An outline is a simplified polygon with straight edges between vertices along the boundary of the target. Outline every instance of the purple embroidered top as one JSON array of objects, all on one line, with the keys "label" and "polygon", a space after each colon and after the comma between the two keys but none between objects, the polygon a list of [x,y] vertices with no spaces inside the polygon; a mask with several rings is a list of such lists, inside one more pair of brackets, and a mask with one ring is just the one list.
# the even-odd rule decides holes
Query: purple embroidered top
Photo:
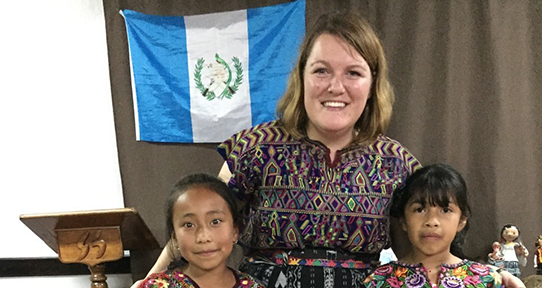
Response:
[{"label": "purple embroidered top", "polygon": [[321,143],[307,138],[295,139],[275,121],[262,124],[235,134],[219,146],[218,151],[226,161],[232,174],[229,185],[244,204],[244,226],[239,238],[245,245],[257,249],[286,249],[311,247],[335,249],[346,252],[375,254],[390,245],[389,226],[389,213],[391,197],[394,190],[403,184],[407,177],[422,165],[399,142],[382,135],[370,146],[352,145],[337,152],[335,161],[331,164],[328,148]]},{"label": "purple embroidered top", "polygon": [[467,260],[464,260],[456,264],[442,264],[438,279],[438,283],[431,283],[427,275],[427,270],[420,264],[413,265],[394,261],[376,268],[373,274],[365,278],[364,287],[395,288],[403,287],[410,288],[430,288],[434,287],[447,288],[486,288],[503,288],[501,277],[497,272],[485,265]]}]

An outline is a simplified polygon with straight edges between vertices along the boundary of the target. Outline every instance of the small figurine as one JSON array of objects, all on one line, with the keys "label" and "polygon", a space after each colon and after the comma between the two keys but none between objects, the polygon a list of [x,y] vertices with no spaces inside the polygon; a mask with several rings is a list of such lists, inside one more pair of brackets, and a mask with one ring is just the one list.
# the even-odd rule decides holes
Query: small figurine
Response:
[{"label": "small figurine", "polygon": [[534,259],[534,267],[537,268],[537,275],[542,275],[542,235],[539,235],[535,243],[535,247],[537,248],[535,252]]},{"label": "small figurine", "polygon": [[509,272],[515,276],[519,278],[521,274],[519,266],[526,266],[527,261],[528,251],[519,238],[520,234],[520,229],[516,226],[511,224],[507,224],[502,228],[501,233],[501,242],[500,240],[501,247],[500,251],[503,256],[504,268]]},{"label": "small figurine", "polygon": [[495,266],[499,268],[504,268],[504,264],[503,255],[501,251],[501,244],[498,242],[493,242],[492,247],[493,251],[492,252],[488,254],[488,263]]}]

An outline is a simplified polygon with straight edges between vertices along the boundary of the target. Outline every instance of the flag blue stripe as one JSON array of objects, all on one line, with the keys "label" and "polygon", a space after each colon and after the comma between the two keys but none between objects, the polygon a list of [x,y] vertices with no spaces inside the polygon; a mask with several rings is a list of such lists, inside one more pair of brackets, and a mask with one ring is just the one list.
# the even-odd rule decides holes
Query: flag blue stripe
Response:
[{"label": "flag blue stripe", "polygon": [[138,105],[140,140],[144,141],[167,142],[193,142],[192,127],[190,112],[189,77],[184,17],[148,15],[125,9],[123,13],[126,19],[127,31],[130,40],[130,51],[132,62],[132,66]]},{"label": "flag blue stripe", "polygon": [[305,32],[305,0],[299,0],[293,2],[267,7],[248,9],[247,13],[249,48],[249,77],[252,113],[252,125],[254,125],[273,120],[275,116],[276,104],[285,91],[288,77],[296,62],[299,48]]}]

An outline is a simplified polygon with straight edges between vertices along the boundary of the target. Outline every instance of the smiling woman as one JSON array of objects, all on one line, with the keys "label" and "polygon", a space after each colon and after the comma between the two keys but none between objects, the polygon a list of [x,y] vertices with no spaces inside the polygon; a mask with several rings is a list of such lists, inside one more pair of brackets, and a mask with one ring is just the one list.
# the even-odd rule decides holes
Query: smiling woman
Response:
[{"label": "smiling woman", "polygon": [[372,77],[370,69],[364,58],[352,47],[338,37],[328,34],[322,34],[316,40],[306,65],[304,75],[304,84],[305,90],[304,105],[307,115],[310,120],[307,126],[307,137],[322,142],[331,149],[330,159],[334,159],[334,153],[337,148],[346,147],[353,139],[355,135],[354,128],[364,109],[368,98],[372,82]]},{"label": "smiling woman", "polygon": [[290,77],[287,89],[277,106],[278,121],[263,124],[240,132],[221,144],[218,150],[227,162],[225,178],[241,203],[244,217],[244,225],[240,232],[240,241],[247,249],[248,259],[242,263],[240,269],[260,280],[269,287],[360,287],[365,276],[373,269],[382,249],[390,246],[391,241],[388,212],[393,191],[402,185],[408,176],[422,165],[399,143],[383,134],[390,120],[394,96],[388,80],[386,59],[380,41],[367,22],[357,15],[348,13],[329,13],[321,16],[306,36],[301,48],[299,59]]}]

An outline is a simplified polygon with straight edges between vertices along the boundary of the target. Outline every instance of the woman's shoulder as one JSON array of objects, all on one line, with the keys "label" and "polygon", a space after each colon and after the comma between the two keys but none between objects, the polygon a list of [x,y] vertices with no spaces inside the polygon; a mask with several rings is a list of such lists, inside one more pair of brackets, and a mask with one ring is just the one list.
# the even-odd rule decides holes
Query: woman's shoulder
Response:
[{"label": "woman's shoulder", "polygon": [[389,136],[381,134],[377,138],[372,144],[367,147],[370,152],[377,155],[388,158],[397,158],[402,160],[409,167],[414,171],[421,167],[420,163],[414,155],[404,146],[398,141],[389,137]]},{"label": "woman's shoulder", "polygon": [[372,144],[368,146],[369,148],[381,153],[386,154],[398,154],[403,152],[407,150],[400,142],[386,135],[382,134],[380,134]]},{"label": "woman's shoulder", "polygon": [[254,278],[251,276],[243,272],[237,271],[236,270],[237,277],[239,281],[239,288],[266,288]]},{"label": "woman's shoulder", "polygon": [[235,151],[239,152],[263,143],[271,144],[276,143],[280,144],[285,143],[294,139],[283,127],[279,120],[268,122],[266,122],[241,131],[233,135],[218,146],[218,150],[222,155],[223,157],[229,155]]},{"label": "woman's shoulder", "polygon": [[246,129],[240,131],[234,134],[232,137],[241,138],[246,135],[254,134],[257,133],[261,133],[265,131],[274,130],[284,130],[279,120],[273,120],[275,121],[265,122]]}]

